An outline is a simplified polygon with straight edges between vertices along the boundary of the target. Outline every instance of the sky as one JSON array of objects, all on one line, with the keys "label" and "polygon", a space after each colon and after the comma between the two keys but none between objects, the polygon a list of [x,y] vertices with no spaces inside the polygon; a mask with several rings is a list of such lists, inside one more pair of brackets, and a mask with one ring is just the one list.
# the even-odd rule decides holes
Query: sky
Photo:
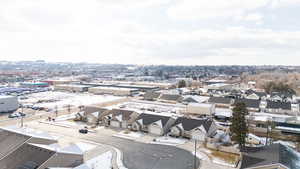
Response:
[{"label": "sky", "polygon": [[177,65],[300,65],[300,0],[25,0],[0,0],[0,60],[20,61],[25,60],[45,60],[51,62],[78,62],[101,63],[136,64],[147,65],[154,64]]}]

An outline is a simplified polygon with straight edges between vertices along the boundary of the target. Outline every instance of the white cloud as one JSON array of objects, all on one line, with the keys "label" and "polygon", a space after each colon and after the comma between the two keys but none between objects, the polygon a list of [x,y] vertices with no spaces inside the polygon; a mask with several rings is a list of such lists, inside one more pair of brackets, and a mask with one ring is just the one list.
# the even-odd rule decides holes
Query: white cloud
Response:
[{"label": "white cloud", "polygon": [[[10,60],[43,59],[51,61],[69,61],[78,62],[82,61],[108,63],[168,64],[230,64],[247,63],[251,64],[286,63],[297,64],[293,60],[300,52],[298,45],[300,41],[300,32],[295,30],[277,30],[271,26],[262,27],[258,24],[268,22],[262,7],[272,5],[266,0],[212,0],[208,1],[200,0],[180,0],[176,1],[164,0],[91,0],[87,1],[79,0],[46,0],[42,1],[30,0],[26,1],[16,0],[5,0],[0,2],[0,60]],[[245,22],[252,24],[250,28],[238,23],[233,27],[228,27],[233,23],[221,24],[212,18],[233,18],[236,23]],[[173,18],[169,19],[165,12]],[[197,19],[202,19],[201,23]]]},{"label": "white cloud", "polygon": [[251,14],[247,14],[249,15],[245,16],[244,20],[247,21],[255,22],[257,24],[262,24],[263,22],[263,15],[257,13],[253,13]]},{"label": "white cloud", "polygon": [[204,0],[179,0],[178,2],[168,9],[168,15],[173,18],[178,19],[209,19],[219,17],[237,17],[241,15],[243,15],[248,11],[254,10],[258,8],[262,7],[268,4],[268,0],[208,0],[210,1]]}]

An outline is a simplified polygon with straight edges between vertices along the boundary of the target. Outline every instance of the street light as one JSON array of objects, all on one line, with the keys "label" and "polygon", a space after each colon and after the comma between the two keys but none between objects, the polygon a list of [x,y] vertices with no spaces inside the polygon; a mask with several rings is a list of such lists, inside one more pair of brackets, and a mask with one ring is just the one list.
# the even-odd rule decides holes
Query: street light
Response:
[{"label": "street light", "polygon": [[196,153],[197,149],[197,140],[201,140],[201,136],[197,135],[192,135],[192,139],[194,140],[194,152],[195,150],[194,155],[194,169],[197,169],[197,153],[196,155],[197,151]]}]

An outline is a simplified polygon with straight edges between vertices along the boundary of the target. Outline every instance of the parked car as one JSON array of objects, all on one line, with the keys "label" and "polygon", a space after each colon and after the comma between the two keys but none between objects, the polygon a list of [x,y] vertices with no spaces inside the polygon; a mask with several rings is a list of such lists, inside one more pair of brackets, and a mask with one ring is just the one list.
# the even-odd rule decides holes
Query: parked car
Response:
[{"label": "parked car", "polygon": [[8,116],[8,118],[16,118],[21,117],[24,116],[22,117],[26,116],[26,114],[21,112],[15,112],[17,113],[13,113]]},{"label": "parked car", "polygon": [[79,129],[79,133],[86,134],[88,133],[88,129],[84,128],[85,129]]}]

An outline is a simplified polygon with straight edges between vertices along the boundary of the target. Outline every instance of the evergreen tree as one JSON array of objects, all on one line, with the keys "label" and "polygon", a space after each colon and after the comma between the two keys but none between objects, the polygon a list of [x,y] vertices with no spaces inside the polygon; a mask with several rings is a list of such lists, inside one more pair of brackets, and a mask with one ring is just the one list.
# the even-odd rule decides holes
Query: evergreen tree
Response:
[{"label": "evergreen tree", "polygon": [[240,148],[244,147],[245,143],[245,140],[247,136],[248,130],[246,119],[246,117],[245,117],[248,113],[245,103],[236,103],[234,109],[233,107],[233,112],[231,122],[232,123],[230,127],[231,137],[231,139],[239,144]]},{"label": "evergreen tree", "polygon": [[178,83],[178,88],[182,88],[186,87],[186,83],[185,80],[180,80]]}]

